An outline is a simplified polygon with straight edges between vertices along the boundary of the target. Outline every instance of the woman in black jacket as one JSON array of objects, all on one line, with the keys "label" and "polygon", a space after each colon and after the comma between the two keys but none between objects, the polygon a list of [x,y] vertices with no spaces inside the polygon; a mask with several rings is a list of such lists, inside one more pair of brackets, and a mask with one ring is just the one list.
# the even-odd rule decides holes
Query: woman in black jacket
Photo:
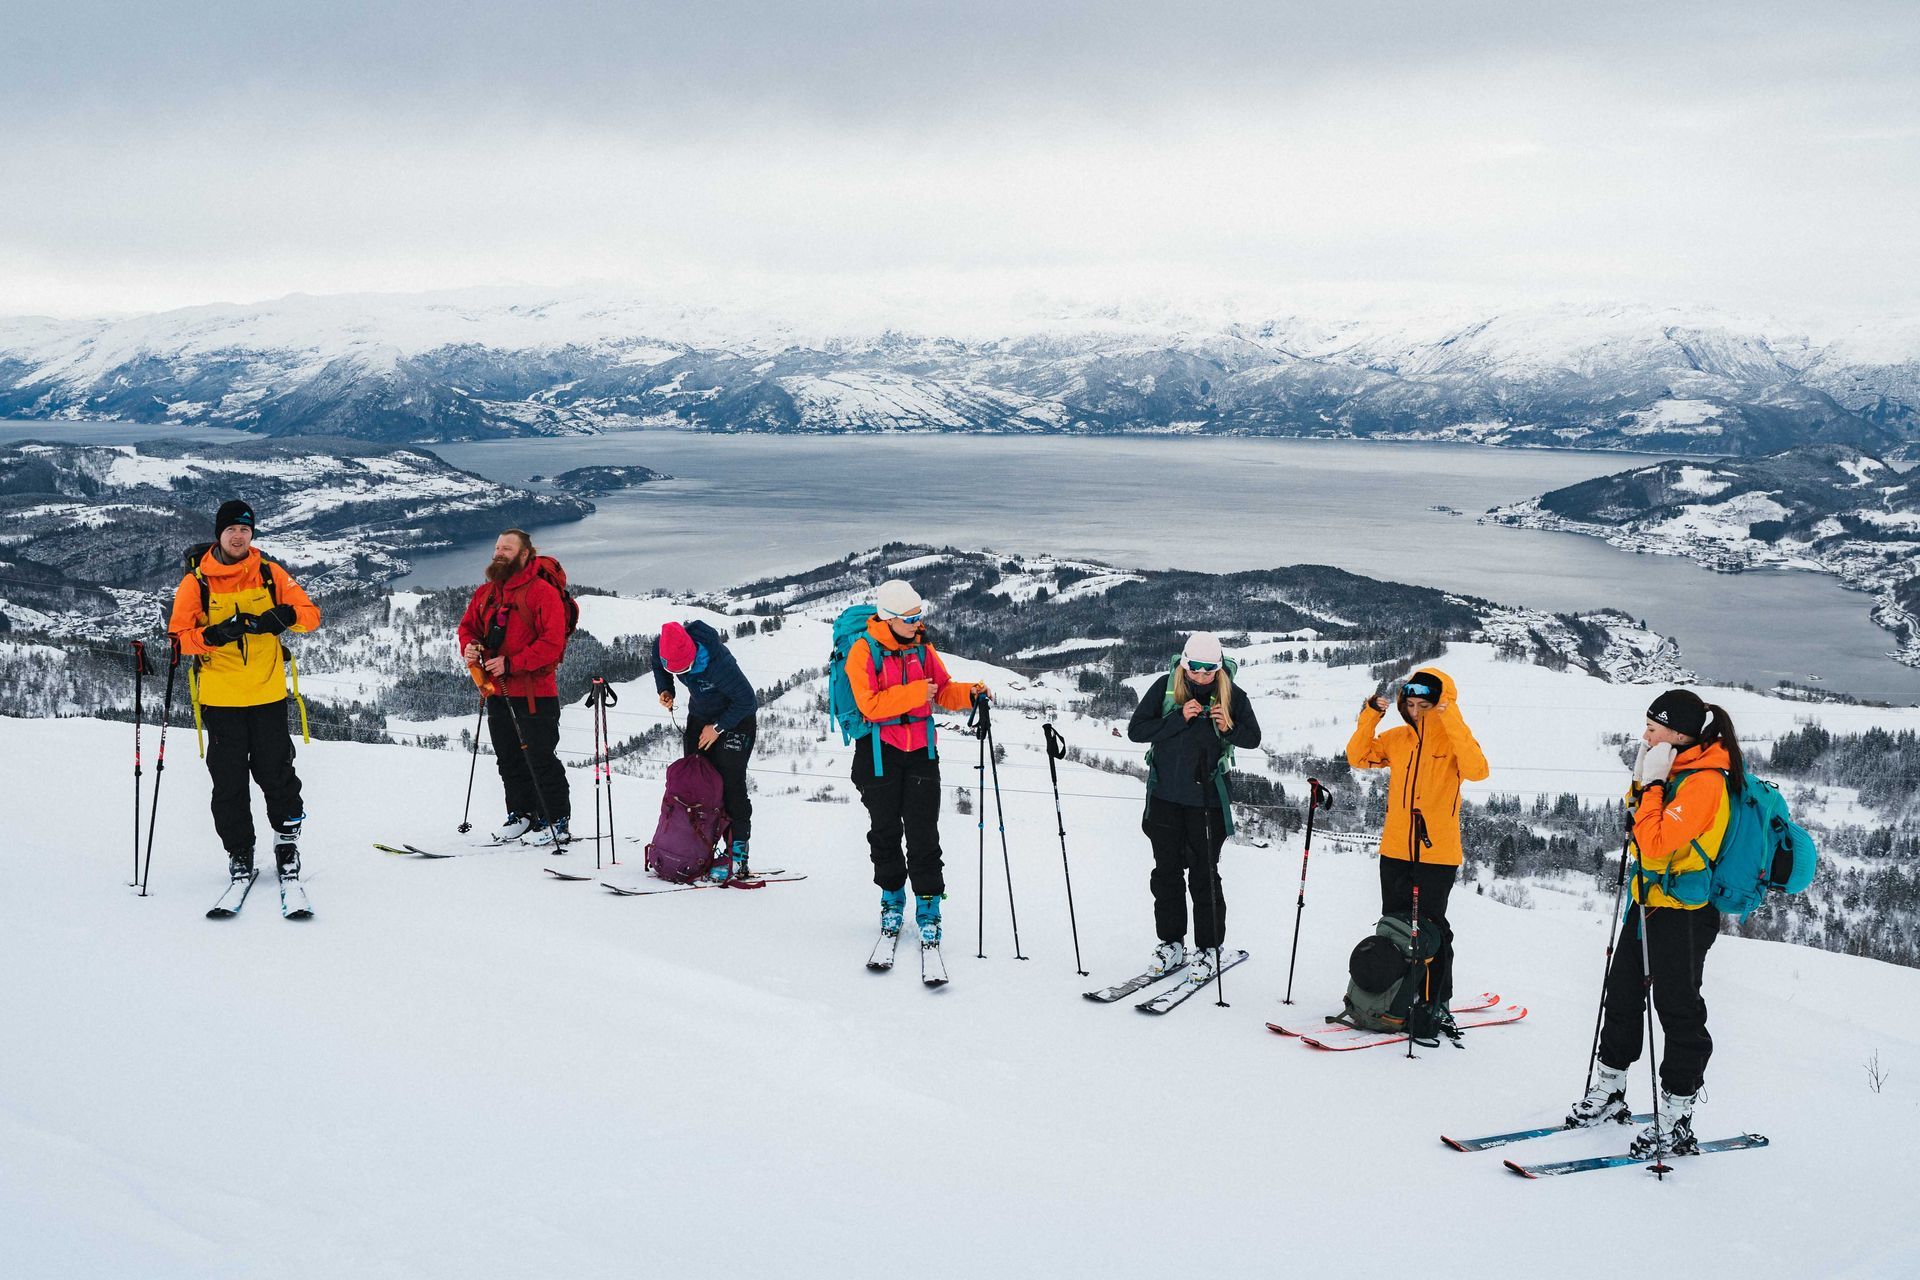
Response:
[{"label": "woman in black jacket", "polygon": [[1233,667],[1225,660],[1216,635],[1194,631],[1171,669],[1148,688],[1129,724],[1128,735],[1132,741],[1150,743],[1147,805],[1142,826],[1153,847],[1154,863],[1151,882],[1159,943],[1148,971],[1160,975],[1188,964],[1186,892],[1193,893],[1196,949],[1189,980],[1204,980],[1216,972],[1224,933],[1225,902],[1218,870],[1219,853],[1232,827],[1222,759],[1229,747],[1257,748],[1262,736],[1249,699],[1233,682]]}]

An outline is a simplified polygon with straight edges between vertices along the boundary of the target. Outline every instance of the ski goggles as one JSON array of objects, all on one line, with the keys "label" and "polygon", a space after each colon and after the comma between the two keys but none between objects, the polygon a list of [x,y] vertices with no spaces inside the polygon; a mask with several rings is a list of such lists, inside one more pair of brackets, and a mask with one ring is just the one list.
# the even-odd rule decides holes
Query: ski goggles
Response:
[{"label": "ski goggles", "polygon": [[1198,674],[1205,674],[1213,672],[1219,669],[1221,664],[1217,662],[1208,662],[1183,658],[1182,664],[1188,671]]},{"label": "ski goggles", "polygon": [[1400,686],[1400,697],[1417,698],[1430,702],[1438,703],[1441,692],[1438,686],[1425,681],[1407,681]]}]

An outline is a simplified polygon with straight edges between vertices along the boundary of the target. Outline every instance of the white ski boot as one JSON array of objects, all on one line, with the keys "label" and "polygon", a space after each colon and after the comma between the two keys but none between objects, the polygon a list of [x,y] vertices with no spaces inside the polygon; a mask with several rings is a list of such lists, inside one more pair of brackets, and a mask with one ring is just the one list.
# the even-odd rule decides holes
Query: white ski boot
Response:
[{"label": "white ski boot", "polygon": [[1188,958],[1183,941],[1161,942],[1155,949],[1146,972],[1154,976],[1163,976],[1183,966]]},{"label": "white ski boot", "polygon": [[1572,1106],[1564,1122],[1566,1128],[1594,1127],[1607,1123],[1627,1123],[1632,1111],[1625,1101],[1627,1071],[1614,1069],[1603,1063],[1598,1063],[1593,1085],[1582,1098]]},{"label": "white ski boot", "polygon": [[1638,1134],[1629,1147],[1629,1153],[1638,1159],[1649,1159],[1657,1155],[1682,1156],[1699,1154],[1699,1147],[1690,1121],[1697,1095],[1675,1095],[1662,1089],[1655,1120]]}]

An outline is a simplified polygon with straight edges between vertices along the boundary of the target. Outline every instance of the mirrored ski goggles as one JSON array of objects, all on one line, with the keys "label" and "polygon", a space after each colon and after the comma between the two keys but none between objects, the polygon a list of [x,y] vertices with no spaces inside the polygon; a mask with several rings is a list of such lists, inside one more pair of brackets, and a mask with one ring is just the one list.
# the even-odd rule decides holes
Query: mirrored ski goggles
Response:
[{"label": "mirrored ski goggles", "polygon": [[1221,663],[1183,659],[1183,664],[1188,671],[1198,674],[1210,673],[1219,669]]},{"label": "mirrored ski goggles", "polygon": [[1409,682],[1403,684],[1399,687],[1400,695],[1407,698],[1416,698],[1431,702],[1437,702],[1440,695],[1440,690],[1434,686],[1423,682]]}]

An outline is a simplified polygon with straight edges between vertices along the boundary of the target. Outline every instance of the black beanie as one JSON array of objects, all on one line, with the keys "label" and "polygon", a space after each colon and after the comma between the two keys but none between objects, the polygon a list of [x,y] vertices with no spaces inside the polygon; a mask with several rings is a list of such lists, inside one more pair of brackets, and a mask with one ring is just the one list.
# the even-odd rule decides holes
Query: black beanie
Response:
[{"label": "black beanie", "polygon": [[1692,739],[1698,740],[1703,736],[1709,719],[1708,705],[1693,692],[1685,689],[1672,689],[1658,696],[1646,711],[1647,718]]},{"label": "black beanie", "polygon": [[255,519],[253,511],[249,504],[240,499],[231,499],[222,503],[218,510],[215,520],[214,536],[217,541],[226,528],[235,525],[243,525],[251,529],[255,528]]},{"label": "black beanie", "polygon": [[1419,671],[1407,679],[1402,687],[1402,697],[1418,697],[1437,704],[1441,697],[1444,686],[1438,676],[1428,671]]}]

